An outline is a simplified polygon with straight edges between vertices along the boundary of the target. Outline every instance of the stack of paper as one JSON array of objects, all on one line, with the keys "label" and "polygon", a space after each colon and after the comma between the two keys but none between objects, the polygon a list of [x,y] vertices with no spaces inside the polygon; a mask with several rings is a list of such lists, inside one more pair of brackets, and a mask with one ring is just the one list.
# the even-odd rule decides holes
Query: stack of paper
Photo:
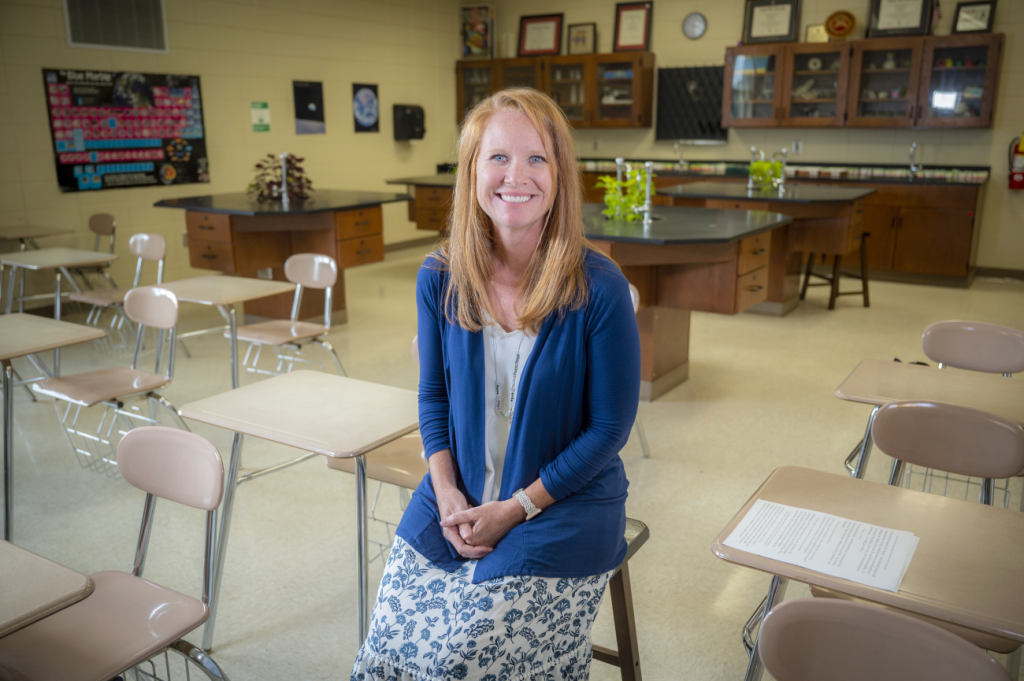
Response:
[{"label": "stack of paper", "polygon": [[726,546],[862,584],[894,592],[898,591],[920,539],[911,532],[894,530],[814,511],[787,506],[758,499],[723,544]]}]

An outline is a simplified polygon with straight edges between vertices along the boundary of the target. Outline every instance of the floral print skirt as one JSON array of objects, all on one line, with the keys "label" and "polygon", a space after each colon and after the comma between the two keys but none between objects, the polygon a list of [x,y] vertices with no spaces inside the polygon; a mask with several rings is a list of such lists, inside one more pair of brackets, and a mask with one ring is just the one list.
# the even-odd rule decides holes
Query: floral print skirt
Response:
[{"label": "floral print skirt", "polygon": [[372,615],[368,636],[357,656],[351,676],[351,681],[418,681],[438,679],[493,681],[587,680],[592,655],[591,628],[612,572],[583,578],[503,577],[472,584],[477,561],[470,560],[451,573],[442,570],[400,539],[396,538],[388,559]]}]

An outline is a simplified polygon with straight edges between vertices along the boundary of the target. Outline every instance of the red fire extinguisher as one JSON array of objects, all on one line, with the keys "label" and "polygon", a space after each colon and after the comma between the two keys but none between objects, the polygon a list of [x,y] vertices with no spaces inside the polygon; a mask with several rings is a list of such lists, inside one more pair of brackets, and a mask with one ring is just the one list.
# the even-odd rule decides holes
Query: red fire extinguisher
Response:
[{"label": "red fire extinguisher", "polygon": [[1009,150],[1009,189],[1024,189],[1024,140],[1024,136],[1013,138]]}]

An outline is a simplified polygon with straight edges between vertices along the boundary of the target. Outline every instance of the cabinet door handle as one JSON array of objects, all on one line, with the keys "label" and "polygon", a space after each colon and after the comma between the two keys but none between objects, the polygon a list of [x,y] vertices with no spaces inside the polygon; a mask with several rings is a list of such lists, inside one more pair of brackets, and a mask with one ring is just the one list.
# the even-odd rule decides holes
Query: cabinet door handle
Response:
[{"label": "cabinet door handle", "polygon": [[366,255],[371,253],[373,249],[362,249],[364,250],[359,250],[355,253],[358,255]]},{"label": "cabinet door handle", "polygon": [[197,229],[204,230],[212,230],[216,229],[212,226],[206,225],[198,225]]},{"label": "cabinet door handle", "polygon": [[364,221],[355,222],[354,224],[356,226],[367,226],[371,224],[371,220],[366,220]]},{"label": "cabinet door handle", "polygon": [[217,258],[217,256],[213,254],[201,254],[201,258],[213,260]]},{"label": "cabinet door handle", "polygon": [[749,293],[750,292],[754,292],[755,293],[761,291],[764,287],[761,285],[757,285],[748,288]]}]

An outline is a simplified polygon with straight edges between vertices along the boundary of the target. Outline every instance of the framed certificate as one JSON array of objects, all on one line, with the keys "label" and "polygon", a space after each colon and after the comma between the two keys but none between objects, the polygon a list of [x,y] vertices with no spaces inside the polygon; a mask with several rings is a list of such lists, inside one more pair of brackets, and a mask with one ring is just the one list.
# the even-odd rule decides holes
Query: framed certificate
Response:
[{"label": "framed certificate", "polygon": [[567,28],[567,54],[571,55],[596,53],[596,23],[586,23],[582,24],[569,25]]},{"label": "framed certificate", "polygon": [[907,35],[928,35],[932,14],[932,0],[872,0],[872,6],[868,33],[869,37],[877,37]]},{"label": "framed certificate", "polygon": [[564,14],[522,16],[520,22],[518,57],[549,55],[559,55],[561,51],[561,44],[563,20]]},{"label": "framed certificate", "polygon": [[797,34],[800,22],[800,0],[747,0],[744,18],[743,44],[788,42],[795,42],[798,38]]},{"label": "framed certificate", "polygon": [[979,2],[962,2],[957,5],[953,23],[952,34],[991,32],[993,26],[996,0],[986,0]]},{"label": "framed certificate", "polygon": [[650,31],[653,2],[634,3],[620,3],[616,5],[616,16],[613,46],[613,51],[648,51],[650,44]]}]

